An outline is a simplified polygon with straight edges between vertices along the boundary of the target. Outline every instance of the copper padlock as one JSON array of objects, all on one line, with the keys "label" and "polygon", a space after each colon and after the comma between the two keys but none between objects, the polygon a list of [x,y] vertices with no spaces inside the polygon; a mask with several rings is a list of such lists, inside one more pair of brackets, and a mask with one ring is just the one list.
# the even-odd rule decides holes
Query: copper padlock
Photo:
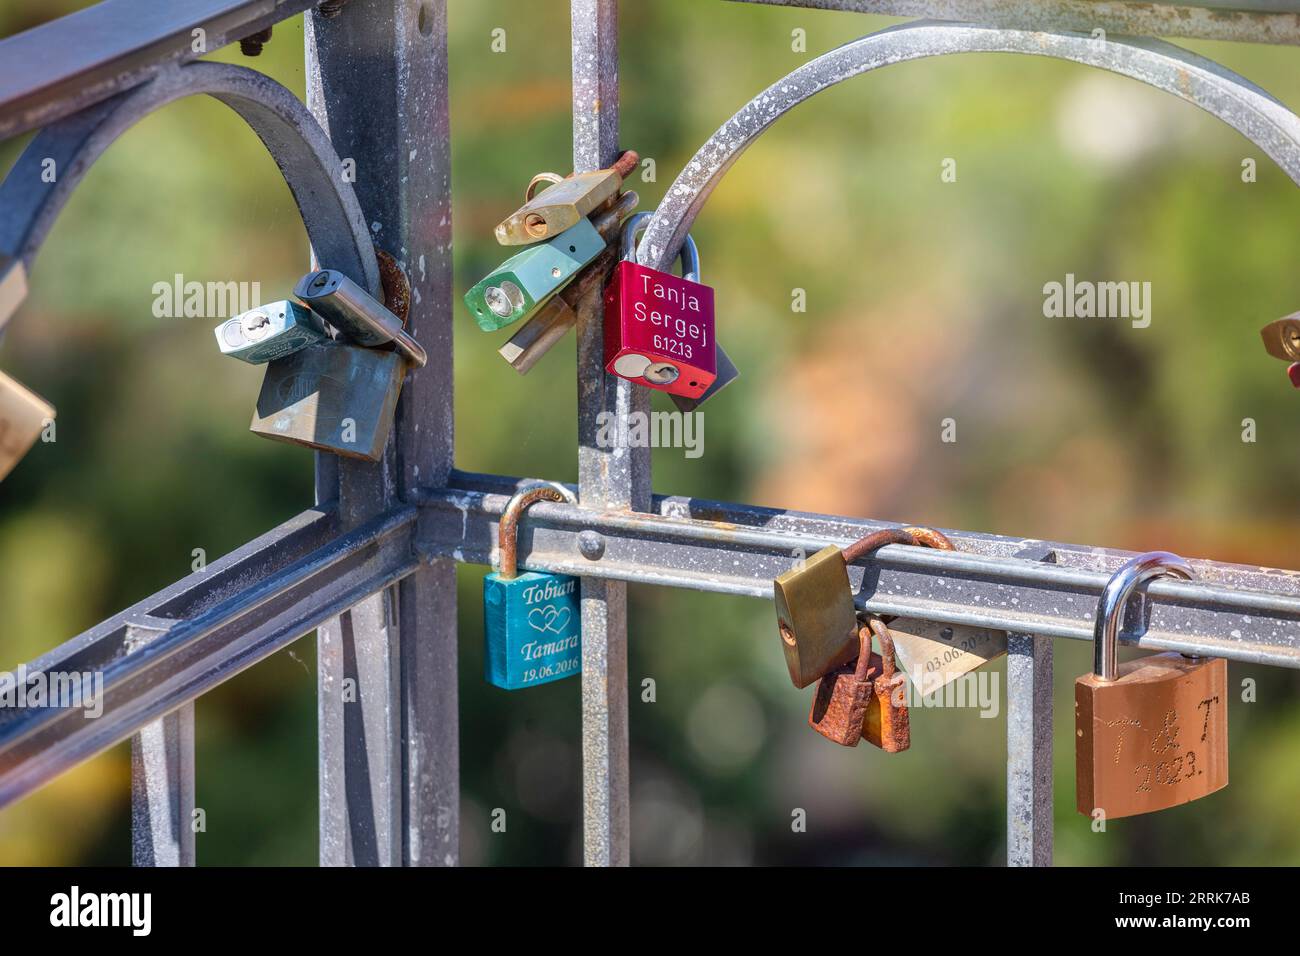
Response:
[{"label": "copper padlock", "polygon": [[1113,575],[1103,592],[1095,623],[1094,671],[1075,680],[1077,810],[1091,817],[1101,810],[1106,820],[1160,810],[1203,797],[1228,785],[1226,662],[1222,659],[1198,659],[1171,652],[1151,655],[1116,666],[1116,643],[1125,607],[1131,594],[1144,582],[1163,574],[1191,580],[1193,571],[1185,560],[1168,552],[1150,552],[1130,560]]},{"label": "copper padlock", "polygon": [[881,658],[871,651],[871,630],[865,626],[859,627],[859,653],[855,661],[837,667],[820,678],[807,721],[812,728],[835,743],[848,747],[856,747],[861,739],[870,698],[874,691],[874,679],[881,671]]},{"label": "copper padlock", "polygon": [[881,619],[873,617],[869,621],[869,628],[880,644],[881,654],[872,656],[881,663],[873,669],[873,692],[868,698],[861,738],[887,752],[894,753],[908,749],[910,745],[910,717],[906,701],[906,676],[896,669],[894,643],[888,628]]}]

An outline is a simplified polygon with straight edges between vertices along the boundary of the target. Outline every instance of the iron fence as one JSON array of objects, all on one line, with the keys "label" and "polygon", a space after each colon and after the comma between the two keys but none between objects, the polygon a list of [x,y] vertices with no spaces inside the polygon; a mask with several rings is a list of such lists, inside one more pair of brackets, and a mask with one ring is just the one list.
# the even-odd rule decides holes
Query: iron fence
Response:
[{"label": "iron fence", "polygon": [[[414,271],[410,327],[431,358],[407,380],[385,457],[376,465],[317,455],[315,507],[33,661],[29,670],[102,672],[103,716],[93,721],[55,707],[0,711],[0,807],[119,741],[133,739],[133,861],[144,866],[194,864],[194,699],[315,628],[318,636],[320,863],[453,865],[457,862],[459,781],[455,564],[490,562],[499,518],[521,480],[453,469],[452,310],[446,0],[328,0],[306,15],[307,104],[252,69],[197,61],[192,38],[202,29],[212,50],[314,6],[309,0],[182,0],[161,11],[147,0],[106,0],[90,9],[0,42],[0,137],[42,128],[0,189],[0,252],[30,265],[68,196],[95,159],[140,117],[183,96],[206,92],[235,109],[267,145],[295,195],[317,257],[378,293],[371,225],[423,267]],[[539,503],[519,537],[520,566],[581,576],[583,845],[587,865],[629,863],[627,583],[639,583],[772,599],[772,581],[799,555],[889,524],[652,494],[649,450],[598,442],[600,415],[648,411],[648,391],[604,373],[599,289],[577,308],[579,467],[576,504]],[[864,37],[805,64],[755,97],[698,150],[650,221],[639,258],[660,269],[668,266],[715,185],[752,141],[794,105],[845,79],[904,60],[966,52],[1017,52],[1058,58],[1121,73],[1190,101],[1242,132],[1300,183],[1300,118],[1239,75],[1152,36],[1165,34],[1276,43],[1300,43],[1300,1],[1280,0],[1173,5],[1055,0],[743,0],[747,2],[979,21],[910,23]],[[1008,631],[1007,824],[1009,865],[1050,865],[1052,849],[1052,652],[1055,639],[1091,640],[1097,597],[1126,552],[952,530],[959,553],[887,546],[850,571],[862,610]],[[1130,610],[1120,639],[1134,646],[1300,668],[1300,574],[1209,561],[1196,563],[1196,581],[1158,580]],[[571,0],[574,170],[609,167],[619,153],[617,0]],[[355,187],[334,175],[340,156],[355,157],[369,172]],[[49,155],[72,173],[47,186],[30,173]],[[338,692],[344,681],[356,682],[354,703]]]}]

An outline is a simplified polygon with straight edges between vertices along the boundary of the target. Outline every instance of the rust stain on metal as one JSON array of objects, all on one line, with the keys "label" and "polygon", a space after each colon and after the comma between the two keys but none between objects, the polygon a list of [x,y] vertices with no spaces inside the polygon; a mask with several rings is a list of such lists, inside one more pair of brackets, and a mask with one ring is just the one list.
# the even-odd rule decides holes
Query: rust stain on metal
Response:
[{"label": "rust stain on metal", "polygon": [[384,305],[399,318],[403,327],[407,327],[411,295],[409,281],[405,273],[392,255],[380,249],[376,249],[376,254],[384,296]]}]

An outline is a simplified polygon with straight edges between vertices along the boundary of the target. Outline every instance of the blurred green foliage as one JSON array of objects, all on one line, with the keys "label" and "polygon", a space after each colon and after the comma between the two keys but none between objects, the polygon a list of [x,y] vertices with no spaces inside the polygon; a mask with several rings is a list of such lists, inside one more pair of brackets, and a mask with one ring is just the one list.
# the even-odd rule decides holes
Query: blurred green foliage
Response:
[{"label": "blurred green foliage", "polygon": [[[703,458],[656,450],[655,488],[670,493],[1295,567],[1296,398],[1255,332],[1300,299],[1289,220],[1300,214],[1300,197],[1285,176],[1238,134],[1188,105],[1131,81],[1037,58],[992,55],[903,64],[828,90],[777,124],[729,173],[696,225],[706,280],[717,289],[719,332],[744,377],[707,408]],[[190,571],[196,547],[214,559],[311,502],[311,454],[246,432],[261,373],[217,354],[207,320],[154,318],[152,284],[172,279],[260,281],[263,299],[283,297],[307,264],[305,237],[289,193],[257,138],[218,102],[177,103],[128,132],[86,177],[40,257],[31,294],[0,347],[0,366],[58,405],[58,442],[38,446],[0,489],[0,668],[28,659]],[[1000,863],[1004,850],[1005,721],[962,710],[916,712],[913,749],[901,755],[834,749],[804,727],[809,693],[790,689],[766,603],[675,591],[633,588],[630,659],[634,861],[642,863]],[[490,228],[515,206],[534,171],[570,168],[568,13],[563,0],[450,0],[458,467],[571,481],[576,478],[574,349],[560,346],[524,379],[508,369],[460,306],[462,292],[503,257]],[[809,58],[889,22],[882,18],[687,0],[623,0],[621,73],[624,144],[655,160],[657,181],[632,183],[650,209],[699,144],[754,94]],[[1300,790],[1300,681],[1295,673],[1233,664],[1231,678],[1258,681],[1258,703],[1232,702],[1232,787],[1203,802],[1093,832],[1074,810],[1070,683],[1090,665],[1086,645],[1056,643],[1056,857],[1059,863],[1300,863],[1293,809]],[[482,682],[480,567],[461,569],[462,851],[466,863],[560,863],[580,860],[579,700],[576,680],[509,695]],[[310,864],[316,857],[314,646],[310,636],[198,702],[198,801],[208,814],[198,851],[203,864]],[[0,863],[124,863],[129,857],[128,749],[121,745],[0,814]],[[1070,273],[1082,279],[1152,282],[1152,325],[1140,331],[1119,320],[1044,319],[1041,287]],[[1292,49],[1188,42],[1296,106],[1300,84]],[[301,20],[280,24],[256,67],[303,95]],[[0,12],[0,35],[9,35],[83,4],[10,0]],[[793,807],[808,811],[807,833],[790,832]],[[490,832],[495,807],[507,809],[507,834]],[[493,29],[506,29],[506,52],[489,52]],[[0,144],[3,170],[26,140]],[[807,312],[791,312],[793,289],[807,290]],[[945,418],[957,420],[957,442],[939,440]],[[793,29],[807,30],[807,54],[792,51]],[[1246,158],[1258,161],[1258,182],[1241,181]],[[1258,441],[1242,442],[1243,418],[1257,422]],[[946,158],[956,159],[957,182],[940,181]]]}]

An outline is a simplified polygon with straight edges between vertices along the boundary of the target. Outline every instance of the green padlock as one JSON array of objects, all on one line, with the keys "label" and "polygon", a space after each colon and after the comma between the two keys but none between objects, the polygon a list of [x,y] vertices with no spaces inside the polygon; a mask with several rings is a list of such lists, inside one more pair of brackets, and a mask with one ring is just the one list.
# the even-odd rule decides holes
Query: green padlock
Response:
[{"label": "green padlock", "polygon": [[526,248],[507,260],[470,290],[463,299],[483,331],[495,331],[531,315],[546,303],[604,250],[606,243],[590,220],[583,218],[575,225],[549,240]]}]

